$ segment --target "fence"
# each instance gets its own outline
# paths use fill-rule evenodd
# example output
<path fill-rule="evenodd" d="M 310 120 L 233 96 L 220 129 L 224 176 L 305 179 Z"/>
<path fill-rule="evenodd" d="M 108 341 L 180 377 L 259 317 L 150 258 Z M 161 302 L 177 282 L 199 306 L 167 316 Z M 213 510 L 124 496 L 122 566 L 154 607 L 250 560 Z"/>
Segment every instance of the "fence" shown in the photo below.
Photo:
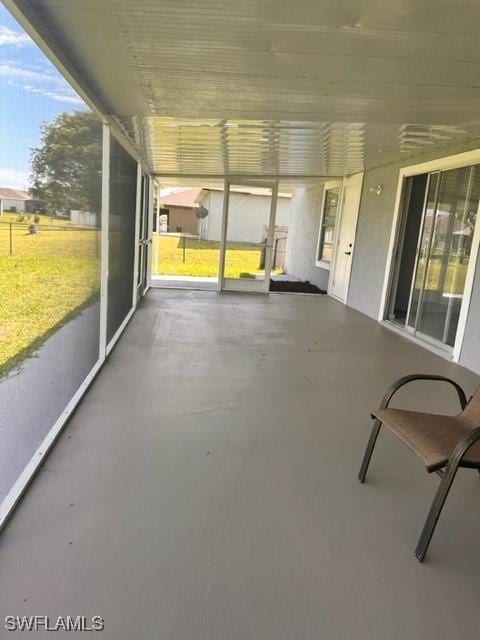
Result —
<path fill-rule="evenodd" d="M 67 224 L 62 225 L 54 224 L 34 224 L 11 221 L 0 221 L 0 256 L 45 256 L 49 255 L 79 257 L 100 257 L 100 229 L 89 227 L 72 226 Z"/>
<path fill-rule="evenodd" d="M 286 246 L 288 234 L 288 226 L 284 225 L 276 225 L 274 230 L 273 249 L 273 254 L 272 269 L 283 269 L 285 266 L 286 250 Z M 263 236 L 265 240 L 268 235 L 268 226 L 264 225 Z"/>

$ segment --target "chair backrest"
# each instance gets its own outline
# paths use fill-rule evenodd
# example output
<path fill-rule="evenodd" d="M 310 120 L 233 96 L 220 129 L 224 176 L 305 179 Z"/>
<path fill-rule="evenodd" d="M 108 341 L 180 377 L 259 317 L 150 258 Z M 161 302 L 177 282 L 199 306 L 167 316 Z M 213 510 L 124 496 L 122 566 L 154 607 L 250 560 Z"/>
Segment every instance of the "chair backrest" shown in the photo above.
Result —
<path fill-rule="evenodd" d="M 475 392 L 472 397 L 465 410 L 463 415 L 475 423 L 475 426 L 480 426 L 480 386 Z"/>

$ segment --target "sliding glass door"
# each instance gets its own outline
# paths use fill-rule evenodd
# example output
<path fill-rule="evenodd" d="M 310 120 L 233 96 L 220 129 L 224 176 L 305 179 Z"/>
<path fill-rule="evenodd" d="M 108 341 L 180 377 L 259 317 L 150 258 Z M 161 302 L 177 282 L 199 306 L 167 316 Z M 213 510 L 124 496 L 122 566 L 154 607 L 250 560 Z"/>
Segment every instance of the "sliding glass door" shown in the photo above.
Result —
<path fill-rule="evenodd" d="M 416 335 L 449 347 L 454 347 L 465 288 L 466 275 L 469 263 L 480 195 L 480 172 L 479 165 L 439 172 L 435 172 L 423 177 L 425 186 L 425 195 L 423 199 L 423 214 L 421 218 L 409 200 L 406 207 L 406 215 L 410 220 L 421 219 L 420 227 L 416 226 L 418 237 L 416 255 L 412 270 L 404 272 L 400 267 L 395 285 L 396 297 L 392 306 L 391 319 L 405 325 L 408 330 Z M 410 292 L 407 313 L 402 315 L 400 296 L 410 278 Z M 401 259 L 406 263 L 406 253 L 412 245 L 412 238 L 404 236 Z M 416 228 L 407 219 L 404 233 Z M 410 192 L 414 190 L 416 184 L 410 184 Z"/>

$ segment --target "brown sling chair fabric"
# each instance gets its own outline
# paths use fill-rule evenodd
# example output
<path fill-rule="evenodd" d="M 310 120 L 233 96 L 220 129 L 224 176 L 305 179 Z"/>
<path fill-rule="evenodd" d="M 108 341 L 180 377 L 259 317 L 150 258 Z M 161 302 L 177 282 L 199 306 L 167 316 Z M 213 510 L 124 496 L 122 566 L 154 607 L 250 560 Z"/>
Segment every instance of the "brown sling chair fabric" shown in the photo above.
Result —
<path fill-rule="evenodd" d="M 428 472 L 437 472 L 442 479 L 416 549 L 415 554 L 419 561 L 423 561 L 447 495 L 459 467 L 463 467 L 480 469 L 480 387 L 468 403 L 461 387 L 452 380 L 440 376 L 425 374 L 405 376 L 393 383 L 386 393 L 379 409 L 372 414 L 375 421 L 365 453 L 359 475 L 359 480 L 364 483 L 369 464 L 381 426 L 385 425 L 417 455 L 425 465 Z M 392 398 L 401 387 L 416 380 L 429 380 L 446 382 L 454 386 L 460 402 L 461 412 L 454 416 L 448 416 L 390 408 L 389 404 Z"/>

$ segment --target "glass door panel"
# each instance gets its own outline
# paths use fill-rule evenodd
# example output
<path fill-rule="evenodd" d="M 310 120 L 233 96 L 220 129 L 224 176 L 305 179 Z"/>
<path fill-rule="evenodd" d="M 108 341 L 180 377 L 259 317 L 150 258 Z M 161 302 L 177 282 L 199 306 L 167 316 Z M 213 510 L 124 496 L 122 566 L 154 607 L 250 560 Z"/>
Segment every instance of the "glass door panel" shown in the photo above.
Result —
<path fill-rule="evenodd" d="M 415 333 L 450 347 L 454 346 L 465 285 L 466 275 L 470 256 L 480 194 L 480 173 L 477 165 L 447 171 L 430 175 L 423 223 L 419 238 L 416 269 L 411 292 L 407 324 L 408 328 Z"/>
<path fill-rule="evenodd" d="M 276 198 L 276 185 L 263 183 L 246 185 L 234 184 L 229 184 L 226 217 L 225 250 L 222 286 L 223 290 L 269 292 L 272 251 L 272 237 L 274 226 Z"/>
<path fill-rule="evenodd" d="M 421 230 L 417 253 L 417 262 L 412 291 L 411 290 L 410 305 L 408 315 L 408 326 L 416 330 L 419 306 L 423 293 L 428 260 L 429 256 L 436 210 L 436 206 L 440 174 L 436 173 L 430 175 L 428 186 L 428 193 L 425 208 L 423 223 Z"/>
<path fill-rule="evenodd" d="M 426 273 L 423 298 L 417 324 L 417 332 L 424 334 L 449 346 L 454 345 L 463 296 L 471 242 L 479 198 L 478 184 L 475 178 L 476 166 L 443 172 L 438 196 L 435 220 L 432 232 L 430 251 Z"/>

